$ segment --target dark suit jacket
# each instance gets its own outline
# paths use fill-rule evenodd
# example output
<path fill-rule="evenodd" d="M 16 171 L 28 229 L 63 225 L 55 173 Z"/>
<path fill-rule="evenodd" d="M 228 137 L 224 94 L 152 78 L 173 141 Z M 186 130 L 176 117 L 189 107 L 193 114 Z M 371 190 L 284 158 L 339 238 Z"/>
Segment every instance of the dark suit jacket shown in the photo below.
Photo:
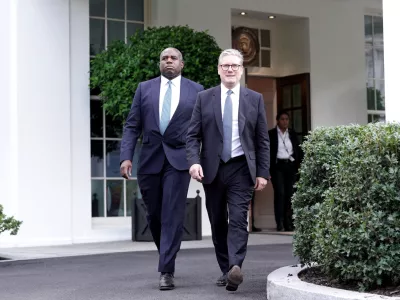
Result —
<path fill-rule="evenodd" d="M 271 150 L 270 155 L 271 160 L 270 165 L 270 172 L 273 174 L 276 168 L 276 164 L 278 149 L 278 141 L 279 143 L 278 136 L 277 127 L 274 128 L 268 131 L 270 142 L 270 146 Z M 288 130 L 289 134 L 289 138 L 292 144 L 293 148 L 293 155 L 292 155 L 295 160 L 296 170 L 297 171 L 300 166 L 301 161 L 303 157 L 303 153 L 299 145 L 299 140 L 297 135 L 293 130 L 289 128 Z"/>
<path fill-rule="evenodd" d="M 213 181 L 218 171 L 223 145 L 223 128 L 221 106 L 221 85 L 198 93 L 197 99 L 188 131 L 186 147 L 187 157 L 190 166 L 194 164 L 201 164 L 204 174 L 203 183 L 208 184 Z M 269 178 L 269 140 L 268 136 L 266 114 L 262 95 L 249 89 L 241 87 L 239 99 L 239 116 L 238 116 L 240 140 L 254 184 L 257 177 Z"/>
<path fill-rule="evenodd" d="M 189 168 L 185 154 L 185 149 L 187 130 L 195 103 L 198 92 L 203 90 L 203 86 L 181 76 L 180 98 L 178 106 L 170 122 L 163 135 L 161 135 L 159 127 L 159 104 L 161 76 L 154 79 L 140 83 L 136 91 L 131 109 L 124 127 L 123 135 L 120 152 L 120 161 L 128 160 L 132 160 L 137 140 L 143 132 L 142 147 L 138 167 L 138 174 L 156 174 L 160 172 L 163 166 L 165 157 L 174 168 L 178 170 L 186 170 Z"/>

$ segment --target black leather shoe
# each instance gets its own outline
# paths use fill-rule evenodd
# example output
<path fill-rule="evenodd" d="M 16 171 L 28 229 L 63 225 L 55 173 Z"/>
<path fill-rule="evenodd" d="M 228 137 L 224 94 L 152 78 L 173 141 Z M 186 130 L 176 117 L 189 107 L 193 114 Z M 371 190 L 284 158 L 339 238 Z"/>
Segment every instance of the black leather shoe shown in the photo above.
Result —
<path fill-rule="evenodd" d="M 218 286 L 226 286 L 227 282 L 227 275 L 226 273 L 222 275 L 217 279 L 216 284 Z"/>
<path fill-rule="evenodd" d="M 160 278 L 160 284 L 159 286 L 160 290 L 171 290 L 175 288 L 174 282 L 174 278 L 173 273 L 161 273 Z"/>
<path fill-rule="evenodd" d="M 226 286 L 226 290 L 231 291 L 236 291 L 238 287 L 243 281 L 243 277 L 240 266 L 234 265 L 231 269 L 228 274 L 228 282 Z"/>

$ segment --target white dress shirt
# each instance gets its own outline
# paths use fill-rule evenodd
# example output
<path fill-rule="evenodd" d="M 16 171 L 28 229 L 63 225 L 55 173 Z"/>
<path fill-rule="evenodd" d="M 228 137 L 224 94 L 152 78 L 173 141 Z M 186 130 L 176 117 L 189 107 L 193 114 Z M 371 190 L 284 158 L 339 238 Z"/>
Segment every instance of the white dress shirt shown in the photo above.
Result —
<path fill-rule="evenodd" d="M 179 103 L 180 96 L 181 76 L 182 75 L 179 75 L 171 81 L 171 87 L 172 91 L 171 102 L 170 120 L 171 120 L 176 110 Z M 168 88 L 168 81 L 170 80 L 163 76 L 161 76 L 160 92 L 159 101 L 159 119 L 161 120 L 162 109 L 164 100 L 165 94 Z"/>
<path fill-rule="evenodd" d="M 278 143 L 278 147 L 277 158 L 280 159 L 289 159 L 290 156 L 293 155 L 293 147 L 289 137 L 289 134 L 287 129 L 283 134 L 281 130 L 277 125 Z"/>
<path fill-rule="evenodd" d="M 231 157 L 239 156 L 244 154 L 240 140 L 238 119 L 239 113 L 239 108 L 240 88 L 240 84 L 237 84 L 232 90 L 231 98 L 232 102 L 232 114 L 233 112 L 232 121 L 232 145 L 231 150 L 232 148 Z M 227 93 L 229 89 L 222 84 L 221 85 L 221 100 L 222 120 L 223 118 L 224 110 L 226 98 L 228 94 Z"/>

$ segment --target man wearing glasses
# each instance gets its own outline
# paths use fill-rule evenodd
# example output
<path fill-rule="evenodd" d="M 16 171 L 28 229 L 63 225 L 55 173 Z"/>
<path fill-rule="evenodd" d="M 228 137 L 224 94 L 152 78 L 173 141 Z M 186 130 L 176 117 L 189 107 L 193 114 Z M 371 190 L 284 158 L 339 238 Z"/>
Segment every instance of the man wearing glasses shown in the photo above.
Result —
<path fill-rule="evenodd" d="M 223 275 L 215 282 L 220 286 L 226 286 L 227 291 L 236 291 L 243 280 L 241 269 L 246 254 L 248 237 L 247 222 L 248 209 L 254 190 L 263 190 L 267 184 L 269 176 L 269 140 L 264 102 L 262 95 L 239 85 L 243 70 L 243 55 L 238 51 L 231 48 L 222 52 L 219 58 L 218 73 L 221 79 L 221 85 L 199 93 L 188 130 L 186 150 L 192 178 L 202 182 L 206 197 L 206 205 L 212 229 L 212 235 L 218 263 Z"/>

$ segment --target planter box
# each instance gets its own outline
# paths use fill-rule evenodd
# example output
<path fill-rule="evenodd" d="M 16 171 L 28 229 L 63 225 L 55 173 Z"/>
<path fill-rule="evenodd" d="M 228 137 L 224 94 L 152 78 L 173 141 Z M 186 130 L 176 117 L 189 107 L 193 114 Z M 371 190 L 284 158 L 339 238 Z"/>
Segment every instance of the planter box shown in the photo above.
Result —
<path fill-rule="evenodd" d="M 184 226 L 183 241 L 200 240 L 202 239 L 202 215 L 200 191 L 197 189 L 197 196 L 193 198 L 187 198 L 186 205 L 185 217 Z M 142 199 L 134 198 L 132 205 L 132 241 L 145 241 L 149 242 L 153 241 L 152 235 L 148 226 L 146 215 L 147 215 L 147 210 L 145 205 Z"/>
<path fill-rule="evenodd" d="M 307 267 L 301 268 L 299 264 L 294 266 L 289 266 L 278 269 L 269 274 L 267 280 L 267 299 L 270 300 L 350 300 L 380 300 L 384 299 L 391 300 L 400 300 L 400 297 L 390 297 L 367 293 L 363 293 L 352 291 L 328 287 L 313 284 L 305 282 L 299 279 L 298 274 Z"/>

